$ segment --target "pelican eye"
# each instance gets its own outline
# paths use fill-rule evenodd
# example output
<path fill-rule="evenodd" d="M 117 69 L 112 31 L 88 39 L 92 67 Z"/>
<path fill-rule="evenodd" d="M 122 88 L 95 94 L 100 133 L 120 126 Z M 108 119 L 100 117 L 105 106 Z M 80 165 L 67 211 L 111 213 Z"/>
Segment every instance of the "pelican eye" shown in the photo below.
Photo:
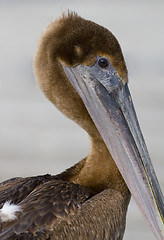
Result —
<path fill-rule="evenodd" d="M 101 68 L 105 68 L 108 67 L 109 63 L 107 59 L 105 58 L 101 58 L 98 60 L 98 64 Z"/>

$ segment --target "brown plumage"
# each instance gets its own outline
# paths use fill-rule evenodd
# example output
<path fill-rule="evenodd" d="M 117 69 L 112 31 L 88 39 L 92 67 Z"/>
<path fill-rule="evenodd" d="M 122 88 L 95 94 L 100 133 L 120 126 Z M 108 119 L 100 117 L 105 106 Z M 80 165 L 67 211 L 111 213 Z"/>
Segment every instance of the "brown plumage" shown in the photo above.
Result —
<path fill-rule="evenodd" d="M 8 200 L 21 206 L 22 212 L 18 212 L 16 220 L 5 222 L 1 222 L 1 239 L 84 239 L 92 240 L 99 239 L 122 240 L 126 221 L 126 214 L 131 195 L 125 182 L 102 138 L 91 118 L 81 98 L 71 85 L 66 76 L 62 67 L 63 64 L 71 68 L 80 64 L 88 66 L 92 66 L 96 60 L 97 56 L 104 56 L 110 60 L 123 84 L 127 83 L 127 71 L 121 50 L 118 42 L 111 32 L 104 28 L 90 21 L 85 20 L 75 14 L 62 15 L 62 17 L 50 25 L 43 34 L 39 42 L 34 61 L 34 69 L 36 77 L 41 89 L 49 100 L 62 112 L 77 123 L 88 132 L 91 142 L 91 148 L 88 156 L 74 166 L 59 175 L 54 176 L 48 175 L 33 177 L 11 179 L 0 184 L 0 203 L 2 208 L 4 202 Z"/>

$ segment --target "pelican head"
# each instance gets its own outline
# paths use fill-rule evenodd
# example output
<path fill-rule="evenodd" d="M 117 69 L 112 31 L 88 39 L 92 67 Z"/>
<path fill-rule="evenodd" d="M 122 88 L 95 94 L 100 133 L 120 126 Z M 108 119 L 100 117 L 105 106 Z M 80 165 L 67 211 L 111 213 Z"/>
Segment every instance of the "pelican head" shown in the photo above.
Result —
<path fill-rule="evenodd" d="M 76 122 L 87 131 L 90 137 L 103 140 L 137 204 L 150 226 L 157 239 L 163 239 L 164 229 L 164 202 L 161 190 L 152 165 L 142 133 L 140 129 L 130 93 L 128 87 L 128 73 L 120 46 L 113 34 L 105 28 L 93 22 L 85 20 L 75 14 L 69 13 L 68 15 L 64 15 L 49 26 L 43 35 L 39 44 L 34 61 L 35 75 L 40 86 L 47 98 L 61 111 L 67 116 Z"/>

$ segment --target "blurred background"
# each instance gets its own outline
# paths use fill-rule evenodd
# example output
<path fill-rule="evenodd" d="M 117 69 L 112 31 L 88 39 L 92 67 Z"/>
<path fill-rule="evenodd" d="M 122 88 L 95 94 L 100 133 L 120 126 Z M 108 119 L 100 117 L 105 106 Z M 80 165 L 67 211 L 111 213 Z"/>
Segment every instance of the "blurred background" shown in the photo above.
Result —
<path fill-rule="evenodd" d="M 20 0 L 0 0 L 0 115 L 0 181 L 17 176 L 29 176 L 48 173 L 52 174 L 56 174 L 73 165 L 87 155 L 89 148 L 89 143 L 87 134 L 74 123 L 61 114 L 43 95 L 36 83 L 34 78 L 32 65 L 33 57 L 39 37 L 46 26 L 58 17 L 65 11 L 69 9 L 76 12 L 83 17 L 91 20 L 110 29 L 120 42 L 126 61 L 129 73 L 129 85 L 142 130 L 144 134 L 151 157 L 160 183 L 164 192 L 164 162 L 163 158 L 164 154 L 164 0 L 140 0 L 136 1 L 130 0 L 87 1 L 63 0 L 59 1 L 43 0 L 30 0 L 26 1 Z M 156 240 L 147 226 L 140 213 L 133 199 L 128 210 L 127 226 L 124 240 L 134 239 Z"/>

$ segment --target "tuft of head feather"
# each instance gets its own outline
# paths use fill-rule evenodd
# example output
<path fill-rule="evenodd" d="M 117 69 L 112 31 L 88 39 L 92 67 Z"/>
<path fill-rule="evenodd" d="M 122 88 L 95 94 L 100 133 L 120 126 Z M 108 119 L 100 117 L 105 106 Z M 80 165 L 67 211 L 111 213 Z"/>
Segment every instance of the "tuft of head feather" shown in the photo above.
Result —
<path fill-rule="evenodd" d="M 6 222 L 14 220 L 17 218 L 16 214 L 17 212 L 21 212 L 22 211 L 20 206 L 16 205 L 11 203 L 11 201 L 6 201 L 3 206 L 0 210 L 0 221 L 2 222 Z"/>

